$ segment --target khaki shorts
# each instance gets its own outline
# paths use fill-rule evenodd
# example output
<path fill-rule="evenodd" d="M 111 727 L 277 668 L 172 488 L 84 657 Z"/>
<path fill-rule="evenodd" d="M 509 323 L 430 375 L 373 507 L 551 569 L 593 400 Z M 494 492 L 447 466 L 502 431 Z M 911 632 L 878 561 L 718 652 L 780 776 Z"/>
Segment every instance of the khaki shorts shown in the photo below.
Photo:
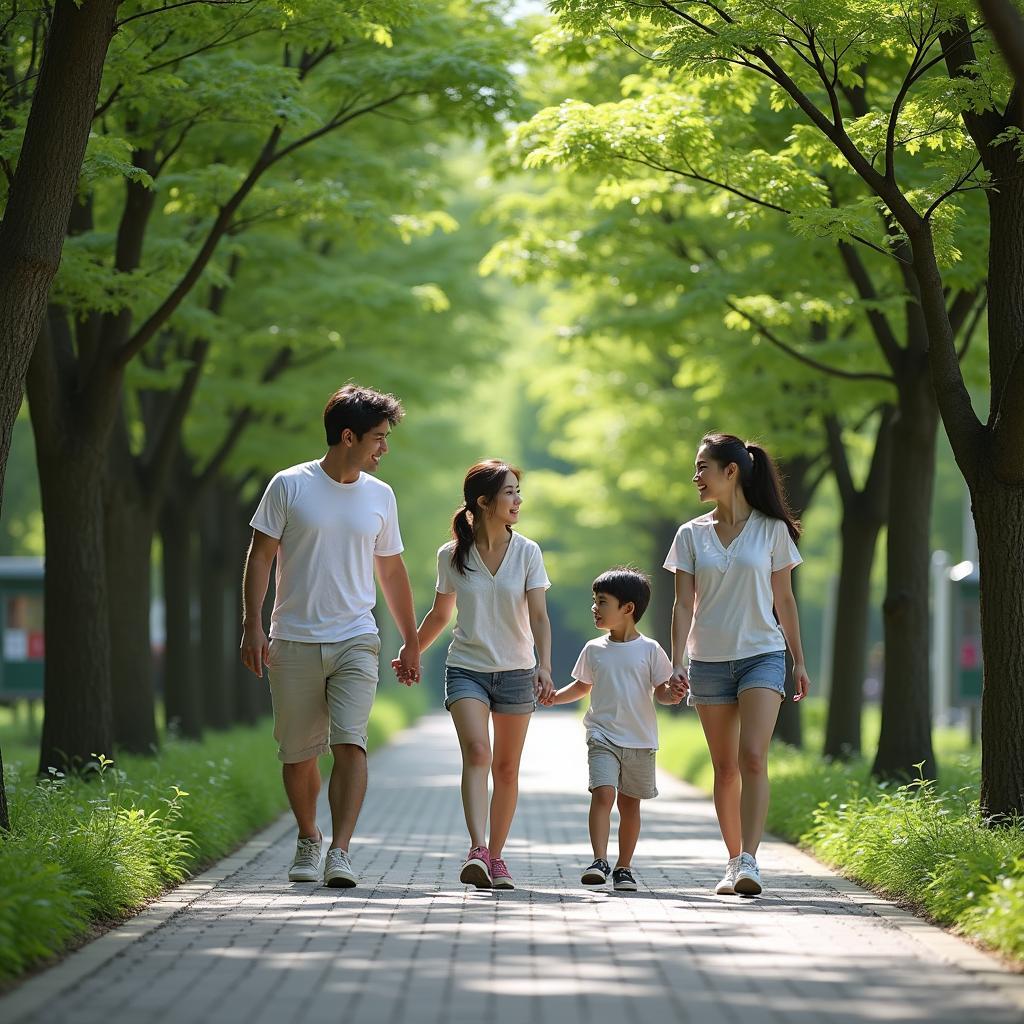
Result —
<path fill-rule="evenodd" d="M 656 753 L 655 749 L 623 748 L 595 735 L 587 738 L 590 791 L 602 786 L 611 786 L 626 796 L 641 799 L 649 799 L 658 796 L 655 778 Z"/>
<path fill-rule="evenodd" d="M 299 642 L 273 638 L 270 642 L 270 651 L 267 663 L 275 722 L 274 736 L 279 745 L 278 758 L 285 763 L 298 763 L 328 752 L 329 745 L 350 744 L 366 749 L 368 720 L 377 687 L 380 638 L 375 634 L 363 634 L 338 643 Z"/>

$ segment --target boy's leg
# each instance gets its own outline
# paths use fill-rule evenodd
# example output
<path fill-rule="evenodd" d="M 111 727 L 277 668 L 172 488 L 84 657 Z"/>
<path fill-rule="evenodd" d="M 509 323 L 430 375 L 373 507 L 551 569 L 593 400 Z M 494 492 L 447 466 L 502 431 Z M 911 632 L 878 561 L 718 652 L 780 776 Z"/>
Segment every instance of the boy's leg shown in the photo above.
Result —
<path fill-rule="evenodd" d="M 326 676 L 326 693 L 331 712 L 331 733 L 330 742 L 334 760 L 328 791 L 332 820 L 332 849 L 348 850 L 365 795 L 367 784 L 366 746 L 369 716 L 375 695 L 378 679 L 379 636 L 367 633 L 336 644 L 322 645 Z"/>
<path fill-rule="evenodd" d="M 618 848 L 618 858 L 615 866 L 629 868 L 639 836 L 641 824 L 640 807 L 640 798 L 628 796 L 620 792 L 617 798 L 617 805 L 619 813 Z"/>
<path fill-rule="evenodd" d="M 595 859 L 607 860 L 607 851 L 610 828 L 610 816 L 621 774 L 620 750 L 597 736 L 590 736 L 587 741 L 589 777 L 589 788 L 592 796 L 589 818 L 589 831 Z"/>
<path fill-rule="evenodd" d="M 615 788 L 611 786 L 599 786 L 591 791 L 591 803 L 589 817 L 589 832 L 595 859 L 607 860 L 607 853 L 610 829 L 610 816 L 612 807 L 615 801 Z"/>

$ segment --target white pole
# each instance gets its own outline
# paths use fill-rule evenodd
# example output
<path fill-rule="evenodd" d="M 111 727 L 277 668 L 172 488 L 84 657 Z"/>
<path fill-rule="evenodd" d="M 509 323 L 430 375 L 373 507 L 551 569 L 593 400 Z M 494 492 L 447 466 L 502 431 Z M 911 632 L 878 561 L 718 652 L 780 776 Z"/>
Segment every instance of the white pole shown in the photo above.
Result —
<path fill-rule="evenodd" d="M 822 697 L 827 699 L 830 695 L 832 682 L 831 674 L 834 648 L 837 602 L 838 579 L 832 574 L 826 587 L 825 600 L 822 612 L 821 629 L 820 660 L 817 687 Z"/>
<path fill-rule="evenodd" d="M 931 662 L 930 666 L 932 714 L 933 722 L 940 724 L 948 724 L 951 702 L 952 658 L 951 639 L 951 582 L 949 576 L 950 556 L 946 551 L 938 550 L 932 553 L 930 577 L 931 581 L 932 610 L 931 631 Z"/>

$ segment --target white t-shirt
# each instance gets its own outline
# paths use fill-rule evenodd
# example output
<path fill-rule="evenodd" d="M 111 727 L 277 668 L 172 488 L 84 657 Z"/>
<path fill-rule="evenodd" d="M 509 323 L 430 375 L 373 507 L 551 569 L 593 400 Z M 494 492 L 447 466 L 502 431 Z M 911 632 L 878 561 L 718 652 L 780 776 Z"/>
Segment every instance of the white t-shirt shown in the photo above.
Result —
<path fill-rule="evenodd" d="M 436 589 L 440 594 L 456 594 L 457 620 L 447 659 L 449 665 L 484 672 L 508 671 L 531 668 L 537 663 L 526 595 L 529 590 L 550 587 L 540 547 L 520 534 L 513 532 L 504 558 L 493 576 L 480 557 L 475 545 L 470 548 L 464 576 L 450 564 L 455 541 L 443 545 L 438 552 L 438 568 Z"/>
<path fill-rule="evenodd" d="M 773 615 L 771 573 L 801 563 L 802 559 L 783 521 L 754 510 L 740 532 L 727 549 L 723 546 L 713 526 L 713 513 L 708 513 L 680 525 L 663 567 L 695 576 L 695 606 L 687 647 L 688 656 L 693 660 L 714 662 L 733 660 L 786 650 L 785 638 Z"/>
<path fill-rule="evenodd" d="M 584 718 L 588 738 L 595 735 L 620 747 L 646 749 L 658 749 L 657 719 L 652 699 L 654 688 L 669 679 L 672 674 L 671 661 L 658 643 L 642 634 L 627 642 L 615 642 L 606 634 L 588 642 L 582 650 L 572 674 L 575 679 L 592 685 L 590 706 Z"/>
<path fill-rule="evenodd" d="M 314 643 L 335 643 L 363 634 L 378 632 L 372 611 L 375 604 L 374 555 L 394 555 L 403 551 L 394 493 L 387 484 L 363 472 L 353 483 L 340 483 L 329 476 L 317 460 L 284 469 L 271 480 L 249 525 L 281 542 L 277 553 L 276 592 L 270 632 L 272 638 Z"/>

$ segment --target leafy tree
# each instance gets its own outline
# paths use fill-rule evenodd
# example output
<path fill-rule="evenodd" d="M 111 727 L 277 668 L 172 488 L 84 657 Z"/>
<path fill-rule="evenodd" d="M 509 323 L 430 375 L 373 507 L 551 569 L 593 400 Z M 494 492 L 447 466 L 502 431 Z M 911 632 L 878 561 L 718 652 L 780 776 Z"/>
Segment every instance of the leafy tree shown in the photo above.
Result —
<path fill-rule="evenodd" d="M 896 265 L 909 298 L 905 344 L 893 346 L 893 338 L 878 337 L 897 387 L 899 474 L 892 479 L 891 509 L 910 510 L 901 521 L 917 525 L 911 530 L 890 521 L 889 590 L 885 606 L 886 670 L 883 729 L 874 769 L 879 773 L 909 772 L 914 749 L 929 758 L 927 664 L 927 550 L 919 524 L 927 521 L 934 461 L 934 427 L 939 407 L 963 469 L 973 423 L 956 340 L 978 307 L 978 282 L 957 265 L 972 229 L 968 191 L 983 188 L 991 208 L 994 201 L 993 178 L 1009 183 L 1017 158 L 1012 146 L 987 145 L 983 154 L 958 118 L 962 109 L 969 125 L 1007 89 L 1006 76 L 987 51 L 975 53 L 963 5 L 913 6 L 867 3 L 781 10 L 759 2 L 719 6 L 668 3 L 641 9 L 628 4 L 567 0 L 552 5 L 577 33 L 626 32 L 634 45 L 657 62 L 660 74 L 679 83 L 697 80 L 704 91 L 721 81 L 754 109 L 775 111 L 784 144 L 734 160 L 741 151 L 722 125 L 721 137 L 705 124 L 702 107 L 689 104 L 670 125 L 671 153 L 688 157 L 684 172 L 785 210 L 795 230 L 832 237 L 854 253 L 853 241 L 867 242 Z M 1007 303 L 996 295 L 990 259 L 989 336 L 993 343 Z M 822 181 L 821 168 L 834 167 L 844 187 L 838 190 Z M 1003 296 L 1016 292 L 1012 280 L 1005 280 L 1013 259 L 1000 267 Z M 877 295 L 873 272 L 864 282 Z M 994 780 L 990 770 L 984 788 L 987 794 Z M 950 74 L 937 70 L 945 58 Z"/>
<path fill-rule="evenodd" d="M 104 565 L 102 481 L 128 367 L 163 334 L 200 280 L 209 280 L 220 243 L 256 220 L 273 219 L 279 207 L 262 205 L 276 188 L 281 204 L 306 180 L 299 155 L 370 117 L 387 115 L 415 122 L 432 117 L 434 132 L 490 123 L 511 101 L 500 27 L 490 7 L 453 3 L 389 4 L 346 11 L 330 3 L 309 0 L 302 4 L 256 3 L 241 12 L 226 8 L 162 9 L 158 16 L 126 20 L 107 67 L 94 150 L 96 168 L 126 176 L 123 199 L 88 180 L 74 229 L 77 246 L 65 289 L 51 311 L 47 344 L 38 346 L 29 375 L 29 396 L 40 462 L 48 561 L 63 568 L 64 587 L 47 589 L 46 629 L 53 642 L 47 665 L 47 712 L 43 743 L 44 764 L 58 749 L 75 758 L 110 746 L 108 626 L 103 620 L 109 592 Z M 324 203 L 337 202 L 339 188 L 319 178 Z M 473 29 L 460 37 L 455 25 Z"/>

